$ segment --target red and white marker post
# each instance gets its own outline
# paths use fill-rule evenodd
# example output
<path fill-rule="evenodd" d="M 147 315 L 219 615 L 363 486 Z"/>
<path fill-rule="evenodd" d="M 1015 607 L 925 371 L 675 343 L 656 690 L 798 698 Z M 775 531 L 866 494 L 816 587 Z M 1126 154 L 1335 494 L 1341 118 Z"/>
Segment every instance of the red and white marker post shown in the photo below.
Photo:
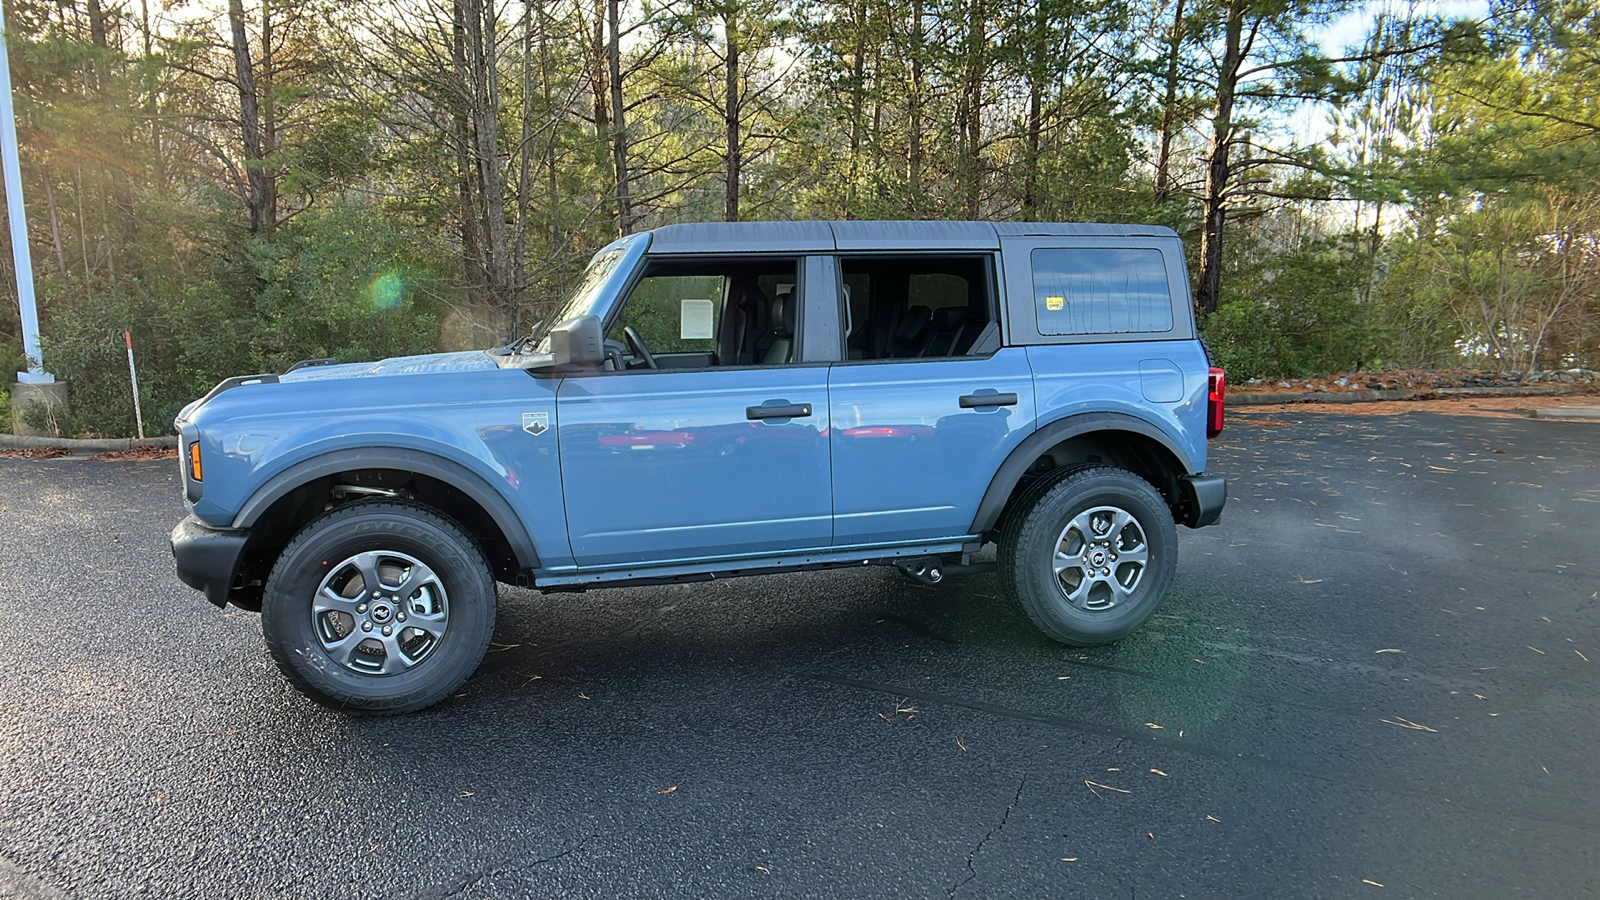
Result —
<path fill-rule="evenodd" d="M 145 436 L 143 430 L 142 413 L 130 330 L 124 332 L 135 412 L 138 438 L 142 440 Z"/>

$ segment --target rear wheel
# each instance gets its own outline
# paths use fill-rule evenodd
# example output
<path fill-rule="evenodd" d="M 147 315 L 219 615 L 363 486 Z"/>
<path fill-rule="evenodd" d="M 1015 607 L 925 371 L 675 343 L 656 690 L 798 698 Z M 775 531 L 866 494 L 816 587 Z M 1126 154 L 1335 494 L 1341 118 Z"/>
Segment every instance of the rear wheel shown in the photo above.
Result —
<path fill-rule="evenodd" d="M 276 663 L 295 686 L 320 703 L 355 714 L 394 714 L 426 708 L 452 693 L 480 664 L 493 631 L 496 596 L 490 569 L 476 543 L 457 524 L 426 507 L 401 502 L 383 501 L 348 504 L 306 525 L 281 554 L 269 578 L 263 600 L 263 632 Z"/>
<path fill-rule="evenodd" d="M 999 542 L 999 561 L 1003 584 L 1033 623 L 1050 638 L 1072 645 L 1091 645 L 1115 642 L 1147 620 L 1163 600 L 1175 573 L 1177 541 L 1172 513 L 1159 493 L 1148 482 L 1122 469 L 1098 466 L 1077 469 L 1047 477 L 1029 489 L 1004 527 Z"/>

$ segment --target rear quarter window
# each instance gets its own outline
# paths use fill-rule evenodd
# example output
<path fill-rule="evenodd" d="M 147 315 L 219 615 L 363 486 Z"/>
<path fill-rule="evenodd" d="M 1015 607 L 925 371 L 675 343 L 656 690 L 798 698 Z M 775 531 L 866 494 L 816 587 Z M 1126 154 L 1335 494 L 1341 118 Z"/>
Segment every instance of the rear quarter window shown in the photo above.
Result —
<path fill-rule="evenodd" d="M 1174 328 L 1172 302 L 1166 263 L 1161 251 L 1153 248 L 1082 248 L 1074 249 L 1036 249 L 1031 253 L 1036 320 L 1040 335 L 1089 335 L 1168 332 Z"/>

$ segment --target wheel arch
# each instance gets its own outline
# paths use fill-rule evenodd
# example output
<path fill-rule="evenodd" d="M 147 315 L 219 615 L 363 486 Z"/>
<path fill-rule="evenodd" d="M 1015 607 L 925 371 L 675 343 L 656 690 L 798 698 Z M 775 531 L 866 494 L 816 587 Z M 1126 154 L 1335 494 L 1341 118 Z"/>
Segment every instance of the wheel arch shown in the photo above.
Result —
<path fill-rule="evenodd" d="M 481 543 L 498 580 L 511 583 L 540 563 L 528 531 L 508 500 L 481 476 L 461 464 L 428 452 L 402 448 L 371 447 L 332 451 L 297 463 L 272 476 L 239 508 L 232 527 L 251 530 L 251 538 L 243 556 L 244 582 L 249 585 L 252 571 L 264 580 L 263 568 L 270 569 L 271 561 L 303 523 L 323 511 L 330 489 L 337 484 L 365 482 L 383 488 L 403 488 L 418 501 L 456 520 Z"/>
<path fill-rule="evenodd" d="M 981 536 L 994 530 L 1002 519 L 1012 499 L 1025 489 L 1032 476 L 1059 468 L 1084 463 L 1104 462 L 1125 468 L 1148 480 L 1173 507 L 1182 502 L 1176 479 L 1192 471 L 1190 462 L 1178 443 L 1161 428 L 1136 416 L 1113 412 L 1091 412 L 1067 416 L 1040 427 L 1009 454 L 995 474 L 980 503 L 969 533 Z"/>

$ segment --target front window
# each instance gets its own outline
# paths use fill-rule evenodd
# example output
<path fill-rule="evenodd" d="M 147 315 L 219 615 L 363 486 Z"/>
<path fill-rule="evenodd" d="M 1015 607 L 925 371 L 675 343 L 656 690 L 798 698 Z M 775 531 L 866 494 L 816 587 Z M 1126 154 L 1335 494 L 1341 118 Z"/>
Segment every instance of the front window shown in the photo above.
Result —
<path fill-rule="evenodd" d="M 606 337 L 617 342 L 625 341 L 625 327 L 633 327 L 654 353 L 715 353 L 718 349 L 718 338 L 729 278 L 720 274 L 694 275 L 652 274 L 641 279 L 632 291 L 621 313 L 611 325 Z"/>
<path fill-rule="evenodd" d="M 741 258 L 733 259 L 653 259 L 612 316 L 606 336 L 614 370 L 673 369 L 786 364 L 796 361 L 799 296 L 797 272 L 800 266 L 795 258 Z"/>

